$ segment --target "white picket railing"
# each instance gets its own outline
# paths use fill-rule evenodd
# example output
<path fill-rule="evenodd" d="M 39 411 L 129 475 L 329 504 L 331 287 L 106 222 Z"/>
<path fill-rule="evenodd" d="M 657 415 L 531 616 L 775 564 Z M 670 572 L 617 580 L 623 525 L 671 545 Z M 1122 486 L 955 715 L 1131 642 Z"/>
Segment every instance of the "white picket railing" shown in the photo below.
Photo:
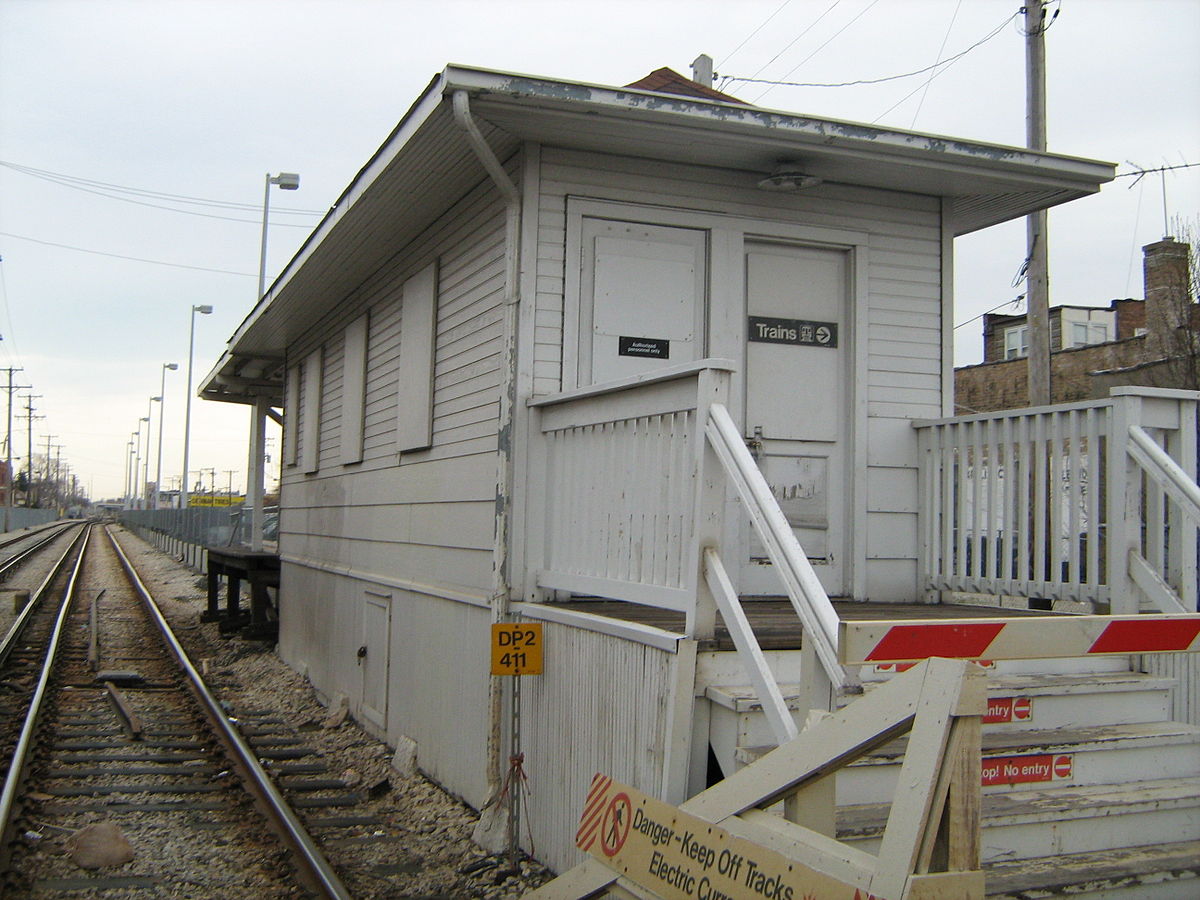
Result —
<path fill-rule="evenodd" d="M 1122 387 L 1101 401 L 1008 411 L 915 423 L 920 435 L 921 568 L 926 590 L 979 593 L 1082 602 L 1121 613 L 1136 613 L 1146 601 L 1162 611 L 1196 610 L 1196 528 L 1200 521 L 1200 491 L 1195 492 L 1196 444 L 1195 392 Z"/>
<path fill-rule="evenodd" d="M 729 364 L 718 360 L 661 369 L 648 375 L 539 398 L 529 403 L 539 414 L 542 436 L 535 465 L 546 474 L 539 505 L 545 513 L 533 516 L 533 537 L 542 548 L 537 584 L 539 588 L 620 599 L 687 613 L 690 625 L 694 615 L 698 562 L 694 539 L 702 425 L 707 413 L 706 397 L 727 389 Z"/>
<path fill-rule="evenodd" d="M 775 566 L 804 630 L 804 644 L 816 664 L 807 668 L 813 700 L 828 709 L 832 691 L 857 684 L 837 661 L 838 616 L 726 409 L 731 364 L 722 360 L 702 360 L 638 377 L 531 400 L 543 438 L 535 450 L 534 467 L 545 473 L 540 495 L 531 498 L 530 546 L 540 555 L 536 588 L 605 597 L 685 612 L 687 635 L 701 639 L 711 636 L 718 607 L 780 741 L 796 734 L 791 716 L 748 623 L 720 557 L 719 545 L 729 532 L 724 521 L 727 494 L 738 496 Z"/>

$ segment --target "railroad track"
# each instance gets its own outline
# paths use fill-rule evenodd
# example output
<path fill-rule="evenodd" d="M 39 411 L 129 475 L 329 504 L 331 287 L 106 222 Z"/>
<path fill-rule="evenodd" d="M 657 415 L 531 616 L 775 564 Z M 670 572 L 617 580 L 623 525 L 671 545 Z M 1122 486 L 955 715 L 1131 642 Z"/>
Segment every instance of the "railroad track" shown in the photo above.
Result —
<path fill-rule="evenodd" d="M 21 706 L 27 714 L 5 715 L 0 730 L 5 759 L 12 757 L 0 801 L 5 830 L 0 847 L 0 894 L 6 897 L 39 896 L 252 897 L 349 897 L 348 892 L 260 765 L 260 754 L 233 726 L 192 665 L 128 562 L 104 529 L 92 526 L 77 533 L 0 649 L 0 705 L 11 713 Z"/>

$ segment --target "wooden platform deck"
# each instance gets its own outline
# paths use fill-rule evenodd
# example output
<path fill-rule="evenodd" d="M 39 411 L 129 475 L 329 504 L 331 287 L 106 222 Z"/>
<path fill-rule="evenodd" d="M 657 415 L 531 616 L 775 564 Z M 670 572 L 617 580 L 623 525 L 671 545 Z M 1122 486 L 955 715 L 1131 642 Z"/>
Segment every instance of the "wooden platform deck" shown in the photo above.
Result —
<path fill-rule="evenodd" d="M 864 620 L 887 619 L 950 619 L 957 618 L 1043 616 L 1054 614 L 1046 611 L 1004 607 L 958 604 L 911 604 L 840 601 L 834 600 L 833 604 L 840 618 Z M 802 631 L 796 615 L 789 601 L 784 598 L 744 601 L 743 608 L 763 650 L 800 649 L 802 642 Z M 557 602 L 554 606 L 658 628 L 677 633 L 684 632 L 684 615 L 678 612 L 620 601 L 596 599 L 578 599 L 566 602 Z M 702 645 L 705 650 L 734 650 L 734 644 L 719 614 L 715 641 Z"/>

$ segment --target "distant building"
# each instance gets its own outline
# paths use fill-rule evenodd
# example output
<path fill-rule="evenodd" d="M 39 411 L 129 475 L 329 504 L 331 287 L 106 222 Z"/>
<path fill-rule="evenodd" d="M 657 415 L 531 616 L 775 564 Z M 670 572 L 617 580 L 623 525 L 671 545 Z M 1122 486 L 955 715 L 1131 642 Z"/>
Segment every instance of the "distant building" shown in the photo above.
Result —
<path fill-rule="evenodd" d="M 1050 309 L 1051 403 L 1073 402 L 1106 396 L 1111 387 L 1127 385 L 1200 389 L 1200 350 L 1194 338 L 1200 330 L 1200 305 L 1196 305 L 1189 263 L 1189 245 L 1169 237 L 1144 247 L 1144 299 L 1114 299 L 1107 307 L 1059 306 Z M 985 314 L 983 328 L 984 362 L 955 369 L 955 412 L 960 415 L 1028 406 L 1027 358 L 1029 345 L 1027 315 Z"/>

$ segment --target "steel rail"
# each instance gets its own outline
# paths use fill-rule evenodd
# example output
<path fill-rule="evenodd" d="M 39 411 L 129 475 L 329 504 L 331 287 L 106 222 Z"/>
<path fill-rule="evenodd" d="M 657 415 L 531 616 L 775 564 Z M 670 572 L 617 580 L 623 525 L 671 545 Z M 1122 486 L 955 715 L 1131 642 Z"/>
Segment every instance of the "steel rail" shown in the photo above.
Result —
<path fill-rule="evenodd" d="M 189 687 L 206 712 L 260 807 L 291 849 L 304 877 L 309 878 L 312 887 L 331 900 L 351 900 L 352 896 L 283 796 L 271 780 L 249 744 L 229 721 L 223 708 L 209 689 L 173 632 L 155 601 L 110 530 L 106 528 L 106 533 L 135 590 L 155 622 L 166 644 L 187 676 Z"/>
<path fill-rule="evenodd" d="M 55 578 L 72 550 L 82 544 L 78 553 L 46 651 L 41 672 L 17 743 L 0 794 L 0 856 L 6 869 L 9 843 L 8 837 L 14 805 L 41 712 L 65 625 L 76 590 L 92 526 L 88 525 L 83 529 L 60 560 L 50 578 Z"/>
<path fill-rule="evenodd" d="M 38 540 L 29 547 L 19 552 L 9 559 L 0 564 L 0 578 L 7 574 L 9 570 L 15 567 L 66 531 L 70 529 L 71 524 L 64 527 L 56 529 L 51 533 L 41 537 L 41 532 L 37 532 L 32 535 L 25 535 L 0 543 L 0 550 L 34 536 L 39 536 Z M 83 523 L 73 523 L 81 526 Z"/>
<path fill-rule="evenodd" d="M 27 623 L 35 612 L 43 597 L 59 574 L 76 544 L 84 533 L 86 526 L 81 526 L 79 533 L 57 562 L 38 588 L 31 592 L 30 600 L 14 621 L 0 643 L 0 666 L 6 661 Z M 28 555 L 40 549 L 56 537 L 62 532 L 57 532 L 52 536 L 45 539 L 0 567 L 0 575 L 7 571 L 8 565 L 14 565 Z"/>
<path fill-rule="evenodd" d="M 0 549 L 4 548 L 33 536 L 52 530 L 54 534 L 58 534 L 74 525 L 81 525 L 86 523 L 78 520 L 66 521 L 57 520 L 57 521 L 39 526 L 20 532 L 10 533 L 14 536 L 0 541 Z"/>

